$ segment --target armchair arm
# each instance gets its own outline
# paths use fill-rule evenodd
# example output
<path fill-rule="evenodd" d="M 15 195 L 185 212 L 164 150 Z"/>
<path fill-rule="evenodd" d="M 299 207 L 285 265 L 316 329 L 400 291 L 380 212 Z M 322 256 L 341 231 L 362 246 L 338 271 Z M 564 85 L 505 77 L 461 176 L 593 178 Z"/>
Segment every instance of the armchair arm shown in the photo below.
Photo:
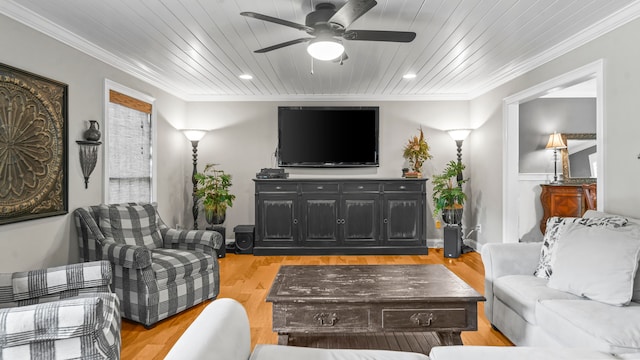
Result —
<path fill-rule="evenodd" d="M 103 301 L 100 297 L 79 297 L 41 304 L 0 309 L 0 347 L 5 348 L 23 345 L 38 341 L 46 341 L 67 339 L 94 332 L 101 326 L 104 318 Z"/>
<path fill-rule="evenodd" d="M 173 244 L 188 244 L 208 246 L 216 250 L 220 250 L 223 245 L 224 241 L 222 238 L 221 234 L 215 231 L 205 230 L 184 230 L 168 229 L 164 235 L 164 243 L 166 247 L 173 247 Z"/>
<path fill-rule="evenodd" d="M 112 241 L 105 240 L 102 245 L 102 249 L 103 259 L 107 260 L 112 263 L 126 268 L 141 269 L 151 266 L 152 260 L 151 251 L 145 247 L 141 246 L 122 244 L 116 243 Z"/>
<path fill-rule="evenodd" d="M 483 246 L 481 255 L 485 271 L 485 295 L 486 301 L 484 305 L 485 314 L 488 320 L 493 324 L 493 308 L 494 296 L 493 285 L 495 280 L 500 277 L 508 275 L 533 275 L 539 261 L 541 247 L 543 243 L 491 243 Z"/>
<path fill-rule="evenodd" d="M 44 269 L 12 273 L 12 279 L 13 295 L 14 301 L 33 299 L 46 296 L 51 300 L 58 298 L 64 298 L 67 293 L 83 289 L 92 288 L 96 291 L 109 291 L 109 286 L 112 276 L 110 264 L 106 261 L 96 261 L 84 263 L 74 264 Z"/>

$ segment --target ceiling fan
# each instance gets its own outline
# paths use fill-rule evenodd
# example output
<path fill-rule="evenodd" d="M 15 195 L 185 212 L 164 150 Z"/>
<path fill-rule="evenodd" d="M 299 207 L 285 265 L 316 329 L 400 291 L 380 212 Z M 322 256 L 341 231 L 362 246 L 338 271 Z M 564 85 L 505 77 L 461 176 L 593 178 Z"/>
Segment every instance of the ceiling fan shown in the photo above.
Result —
<path fill-rule="evenodd" d="M 240 15 L 274 23 L 304 31 L 312 37 L 304 37 L 277 44 L 253 51 L 257 53 L 264 53 L 295 44 L 309 42 L 307 52 L 315 59 L 327 61 L 327 60 L 342 61 L 347 59 L 341 39 L 365 41 L 410 42 L 417 36 L 414 32 L 370 30 L 357 30 L 347 29 L 353 22 L 377 5 L 376 0 L 349 0 L 338 9 L 334 4 L 326 2 L 317 4 L 314 11 L 307 14 L 304 25 L 278 18 L 253 12 L 241 12 Z"/>

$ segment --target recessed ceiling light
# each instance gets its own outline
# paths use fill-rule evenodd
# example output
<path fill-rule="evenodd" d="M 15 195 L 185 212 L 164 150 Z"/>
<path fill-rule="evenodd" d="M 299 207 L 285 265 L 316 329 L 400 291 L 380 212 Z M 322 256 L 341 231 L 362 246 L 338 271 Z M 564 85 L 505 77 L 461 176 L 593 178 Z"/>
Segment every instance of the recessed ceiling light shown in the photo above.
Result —
<path fill-rule="evenodd" d="M 249 80 L 253 79 L 253 76 L 249 74 L 242 74 L 238 76 L 240 77 L 239 78 L 243 79 L 244 80 Z"/>
<path fill-rule="evenodd" d="M 412 73 L 408 73 L 402 76 L 404 77 L 402 78 L 407 79 L 412 79 L 416 78 L 416 74 Z"/>

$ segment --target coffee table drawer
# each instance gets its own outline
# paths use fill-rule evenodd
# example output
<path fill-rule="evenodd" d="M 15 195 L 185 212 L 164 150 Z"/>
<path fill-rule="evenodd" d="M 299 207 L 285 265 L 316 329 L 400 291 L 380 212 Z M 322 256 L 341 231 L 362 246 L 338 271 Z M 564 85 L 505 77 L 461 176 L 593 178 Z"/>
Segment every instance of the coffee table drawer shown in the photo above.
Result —
<path fill-rule="evenodd" d="M 334 307 L 330 306 L 324 307 L 308 306 L 292 308 L 287 309 L 284 318 L 285 322 L 284 326 L 288 328 L 307 329 L 316 329 L 320 330 L 325 329 L 362 328 L 367 328 L 369 325 L 370 318 L 368 309 L 358 308 Z"/>
<path fill-rule="evenodd" d="M 465 328 L 467 325 L 467 316 L 465 308 L 449 308 L 445 309 L 386 309 L 382 311 L 382 325 L 383 329 L 430 329 Z"/>

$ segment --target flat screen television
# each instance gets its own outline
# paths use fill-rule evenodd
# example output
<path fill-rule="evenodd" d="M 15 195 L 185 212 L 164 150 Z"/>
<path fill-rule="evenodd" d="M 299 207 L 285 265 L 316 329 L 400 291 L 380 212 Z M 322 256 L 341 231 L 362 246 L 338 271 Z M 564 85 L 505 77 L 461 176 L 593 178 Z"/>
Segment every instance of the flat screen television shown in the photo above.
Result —
<path fill-rule="evenodd" d="M 282 167 L 375 167 L 379 166 L 378 153 L 379 123 L 379 107 L 278 107 L 278 165 Z"/>

